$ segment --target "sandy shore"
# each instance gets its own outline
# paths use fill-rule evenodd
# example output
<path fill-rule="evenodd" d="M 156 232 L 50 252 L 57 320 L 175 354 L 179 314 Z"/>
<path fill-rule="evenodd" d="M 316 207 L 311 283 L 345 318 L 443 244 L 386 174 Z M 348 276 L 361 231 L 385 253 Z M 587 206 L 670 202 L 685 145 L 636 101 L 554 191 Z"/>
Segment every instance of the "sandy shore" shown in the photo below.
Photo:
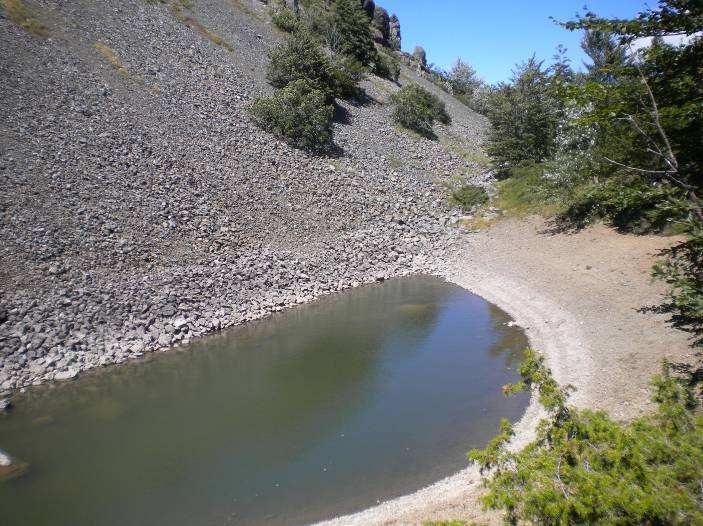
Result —
<path fill-rule="evenodd" d="M 577 389 L 571 400 L 575 406 L 608 410 L 615 418 L 628 419 L 649 408 L 649 381 L 664 357 L 677 362 L 691 361 L 692 357 L 687 335 L 668 326 L 664 316 L 640 311 L 642 307 L 659 304 L 664 288 L 650 279 L 650 268 L 658 252 L 673 242 L 671 238 L 621 235 L 600 225 L 575 234 L 549 233 L 544 221 L 531 219 L 524 221 L 504 221 L 469 239 L 447 263 L 444 277 L 494 303 L 510 314 L 527 333 L 532 347 L 544 353 L 557 381 L 563 384 L 572 383 Z M 500 524 L 499 514 L 484 512 L 477 500 L 481 493 L 480 476 L 475 467 L 468 468 L 415 493 L 389 501 L 358 513 L 321 523 L 325 526 L 357 525 L 420 524 L 426 520 L 453 519 Z M 534 399 L 516 426 L 515 448 L 529 441 L 542 413 Z"/>

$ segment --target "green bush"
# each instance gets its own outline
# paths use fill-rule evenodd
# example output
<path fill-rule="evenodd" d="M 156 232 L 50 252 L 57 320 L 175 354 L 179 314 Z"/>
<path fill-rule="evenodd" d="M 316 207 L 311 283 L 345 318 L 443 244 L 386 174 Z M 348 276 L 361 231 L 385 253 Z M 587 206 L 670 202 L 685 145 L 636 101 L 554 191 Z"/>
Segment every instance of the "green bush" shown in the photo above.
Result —
<path fill-rule="evenodd" d="M 677 244 L 663 253 L 664 258 L 654 267 L 654 276 L 665 281 L 669 286 L 669 300 L 662 309 L 673 314 L 672 319 L 675 326 L 693 333 L 696 338 L 695 344 L 703 346 L 703 221 L 697 218 L 695 214 L 691 214 L 684 225 L 688 236 L 686 240 Z"/>
<path fill-rule="evenodd" d="M 333 65 L 332 72 L 335 92 L 338 97 L 346 99 L 351 98 L 359 98 L 361 91 L 357 84 L 365 77 L 365 67 L 355 59 L 347 56 L 335 56 L 333 59 Z"/>
<path fill-rule="evenodd" d="M 534 387 L 549 416 L 538 425 L 536 439 L 520 451 L 510 451 L 505 447 L 514 433 L 508 420 L 503 421 L 500 432 L 485 449 L 469 452 L 469 459 L 479 464 L 482 471 L 493 470 L 490 478 L 483 480 L 488 490 L 482 502 L 489 508 L 505 510 L 506 524 L 523 523 L 554 525 L 682 525 L 703 524 L 702 490 L 703 472 L 703 417 L 695 412 L 698 402 L 688 386 L 674 379 L 667 364 L 654 381 L 656 412 L 625 424 L 613 421 L 606 413 L 575 409 L 566 405 L 569 389 L 557 386 L 541 356 L 529 350 L 520 371 L 524 381 L 505 389 L 509 393 Z"/>
<path fill-rule="evenodd" d="M 295 81 L 304 79 L 315 85 L 315 89 L 324 92 L 326 98 L 329 102 L 337 93 L 337 81 L 335 77 L 333 65 L 316 40 L 309 34 L 303 31 L 299 31 L 289 36 L 285 43 L 274 48 L 269 53 L 269 61 L 267 77 L 273 87 L 282 88 Z"/>
<path fill-rule="evenodd" d="M 335 0 L 333 10 L 331 26 L 339 41 L 338 48 L 341 53 L 353 57 L 366 67 L 375 62 L 377 55 L 370 27 L 370 21 L 358 0 Z"/>
<path fill-rule="evenodd" d="M 452 192 L 452 201 L 460 206 L 466 213 L 476 206 L 488 203 L 489 197 L 486 191 L 483 187 L 475 185 L 464 185 Z"/>
<path fill-rule="evenodd" d="M 316 151 L 323 150 L 331 144 L 333 131 L 332 124 L 334 109 L 332 105 L 328 103 L 326 92 L 320 90 L 316 84 L 304 79 L 299 79 L 290 83 L 270 97 L 263 97 L 256 100 L 250 111 L 253 118 L 261 128 L 284 139 L 291 145 L 302 149 Z"/>
<path fill-rule="evenodd" d="M 617 228 L 638 233 L 653 231 L 660 231 L 669 225 L 671 218 L 681 216 L 684 195 L 682 191 L 667 184 L 652 185 L 639 177 L 626 176 L 609 180 L 600 184 L 590 184 L 578 189 L 560 218 L 579 227 L 583 226 L 595 219 L 606 220 Z"/>
<path fill-rule="evenodd" d="M 398 124 L 428 138 L 436 137 L 432 128 L 435 120 L 449 125 L 451 120 L 442 101 L 426 90 L 415 84 L 411 84 L 403 87 L 390 98 L 394 104 L 393 119 Z"/>
<path fill-rule="evenodd" d="M 373 70 L 375 74 L 381 77 L 392 81 L 397 82 L 400 75 L 400 62 L 394 57 L 384 52 L 380 52 L 376 61 L 375 60 Z"/>
<path fill-rule="evenodd" d="M 299 19 L 292 10 L 284 8 L 277 10 L 272 13 L 272 20 L 277 27 L 282 30 L 289 33 L 293 33 L 301 28 L 301 24 Z"/>

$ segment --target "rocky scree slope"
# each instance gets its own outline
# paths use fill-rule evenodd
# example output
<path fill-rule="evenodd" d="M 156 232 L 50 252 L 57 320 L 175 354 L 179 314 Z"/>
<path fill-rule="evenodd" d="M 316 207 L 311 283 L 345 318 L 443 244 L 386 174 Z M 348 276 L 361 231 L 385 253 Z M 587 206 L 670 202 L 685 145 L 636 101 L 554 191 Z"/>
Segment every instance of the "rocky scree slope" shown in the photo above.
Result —
<path fill-rule="evenodd" d="M 28 34 L 0 11 L 0 72 L 0 240 L 0 391 L 76 376 L 79 371 L 136 358 L 146 352 L 188 342 L 191 338 L 364 282 L 433 269 L 457 233 L 445 227 L 458 213 L 449 206 L 439 181 L 477 169 L 467 152 L 476 151 L 486 124 L 482 118 L 406 69 L 400 82 L 418 81 L 445 99 L 454 124 L 438 128 L 439 141 L 422 140 L 393 127 L 387 98 L 399 87 L 374 76 L 363 82 L 369 100 L 359 104 L 341 103 L 335 135 L 338 156 L 314 157 L 293 149 L 253 126 L 245 111 L 255 97 L 271 91 L 265 79 L 268 49 L 282 39 L 258 0 L 198 0 L 186 5 L 135 0 L 33 1 L 26 3 L 48 30 L 47 39 Z"/>

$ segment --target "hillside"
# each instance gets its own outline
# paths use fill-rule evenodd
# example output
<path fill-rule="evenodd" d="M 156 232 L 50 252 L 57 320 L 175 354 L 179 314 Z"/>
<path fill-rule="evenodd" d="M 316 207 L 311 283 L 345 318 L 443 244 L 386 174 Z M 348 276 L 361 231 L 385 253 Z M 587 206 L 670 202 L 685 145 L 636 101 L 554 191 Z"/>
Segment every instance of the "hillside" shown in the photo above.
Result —
<path fill-rule="evenodd" d="M 458 212 L 452 211 L 441 183 L 460 173 L 474 173 L 485 120 L 404 67 L 400 82 L 419 81 L 445 101 L 454 124 L 439 127 L 437 142 L 411 136 L 391 124 L 388 98 L 399 86 L 371 75 L 362 85 L 368 98 L 357 106 L 342 101 L 335 129 L 335 156 L 308 156 L 254 127 L 246 112 L 255 96 L 272 91 L 265 79 L 266 51 L 282 39 L 259 0 L 197 0 L 189 4 L 112 0 L 73 2 L 33 1 L 27 5 L 45 37 L 29 34 L 6 16 L 0 19 L 0 46 L 9 51 L 0 57 L 4 97 L 0 98 L 0 204 L 2 211 L 0 257 L 0 387 L 8 389 L 76 375 L 79 370 L 122 361 L 294 304 L 330 291 L 409 272 L 432 269 L 454 233 L 442 227 Z"/>

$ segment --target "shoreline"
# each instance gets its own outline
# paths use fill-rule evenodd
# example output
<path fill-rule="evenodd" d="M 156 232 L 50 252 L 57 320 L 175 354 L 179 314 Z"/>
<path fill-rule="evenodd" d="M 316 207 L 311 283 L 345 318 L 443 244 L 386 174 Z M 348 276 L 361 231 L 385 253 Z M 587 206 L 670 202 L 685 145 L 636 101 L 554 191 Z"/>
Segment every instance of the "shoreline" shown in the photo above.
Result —
<path fill-rule="evenodd" d="M 517 222 L 506 220 L 486 231 L 459 237 L 442 237 L 434 246 L 442 246 L 446 258 L 418 255 L 406 266 L 385 269 L 382 276 L 377 269 L 364 274 L 365 279 L 310 294 L 301 302 L 276 305 L 240 322 L 258 319 L 270 313 L 312 301 L 318 297 L 360 285 L 412 274 L 426 274 L 442 278 L 483 298 L 505 311 L 525 332 L 531 347 L 543 354 L 557 381 L 562 384 L 571 383 L 577 388 L 569 400 L 578 407 L 603 408 L 626 418 L 646 409 L 647 394 L 640 379 L 651 373 L 667 348 L 685 345 L 687 336 L 666 326 L 661 315 L 638 313 L 635 308 L 644 301 L 661 297 L 662 289 L 649 281 L 648 269 L 655 252 L 673 241 L 665 238 L 621 236 L 605 229 L 593 237 L 594 231 L 562 237 L 545 237 L 540 220 Z M 475 467 L 466 467 L 457 473 L 416 491 L 355 513 L 316 523 L 320 526 L 391 524 L 421 524 L 424 520 L 456 519 L 499 524 L 499 514 L 483 511 L 478 500 L 482 491 L 480 475 Z M 628 295 L 602 276 L 573 275 L 575 271 L 562 251 L 589 270 L 578 250 L 593 250 L 596 242 L 595 257 L 605 247 L 610 249 L 619 244 L 611 258 L 614 262 L 616 279 L 624 281 Z M 533 395 L 526 410 L 515 426 L 516 434 L 511 444 L 515 448 L 522 447 L 532 439 L 536 425 L 544 413 Z M 632 353 L 649 335 L 642 327 L 655 334 L 659 346 L 652 349 L 647 362 L 621 362 L 623 358 L 631 359 Z M 624 373 L 612 375 L 627 387 L 626 396 L 610 393 L 602 378 L 623 364 L 627 366 Z M 513 257 L 523 258 L 526 249 L 542 250 L 531 264 L 517 265 Z M 607 333 L 615 330 L 624 332 L 619 341 Z M 526 246 L 518 246 L 516 240 L 526 238 Z M 556 246 L 561 252 L 549 253 Z M 608 366 L 599 370 L 598 363 Z M 582 242 L 589 236 L 590 244 Z M 315 277 L 313 283 L 323 282 Z M 561 274 L 552 265 L 557 264 Z"/>
<path fill-rule="evenodd" d="M 583 350 L 577 321 L 557 305 L 546 298 L 541 297 L 526 286 L 505 280 L 481 270 L 470 271 L 451 264 L 443 272 L 434 274 L 495 305 L 512 317 L 516 324 L 525 332 L 530 346 L 543 354 L 556 379 L 561 383 L 570 383 L 570 374 L 568 361 Z M 481 491 L 481 476 L 477 467 L 469 466 L 456 473 L 407 495 L 395 498 L 358 512 L 315 523 L 315 526 L 363 526 L 375 524 L 414 524 L 446 513 L 461 506 L 463 519 L 469 514 L 473 518 L 483 520 L 497 518 L 497 514 L 483 512 L 478 501 Z M 536 425 L 546 415 L 533 393 L 523 415 L 514 425 L 515 435 L 510 444 L 510 448 L 519 449 L 533 440 Z M 580 388 L 570 399 L 577 406 L 588 404 L 588 399 Z M 590 357 L 586 357 L 590 367 Z"/>

